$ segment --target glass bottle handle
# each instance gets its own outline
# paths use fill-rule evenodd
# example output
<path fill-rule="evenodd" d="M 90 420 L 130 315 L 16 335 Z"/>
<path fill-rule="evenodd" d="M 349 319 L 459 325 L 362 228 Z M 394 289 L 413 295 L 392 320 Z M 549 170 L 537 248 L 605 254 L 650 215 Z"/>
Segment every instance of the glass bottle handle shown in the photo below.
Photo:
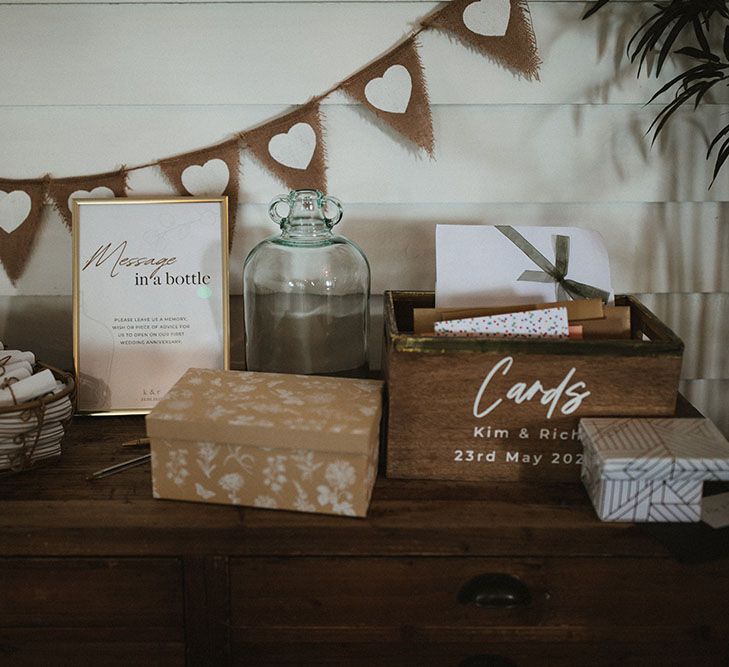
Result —
<path fill-rule="evenodd" d="M 336 197 L 326 196 L 322 198 L 325 222 L 329 227 L 333 227 L 340 222 L 343 216 L 343 211 L 341 202 Z M 326 216 L 326 210 L 327 204 L 332 205 L 337 210 L 335 217 L 331 218 Z"/>
<path fill-rule="evenodd" d="M 288 196 L 284 195 L 280 195 L 270 202 L 269 209 L 268 208 L 269 217 L 280 227 L 286 219 L 279 214 L 277 210 L 277 206 L 282 203 L 286 204 L 290 206 Z"/>

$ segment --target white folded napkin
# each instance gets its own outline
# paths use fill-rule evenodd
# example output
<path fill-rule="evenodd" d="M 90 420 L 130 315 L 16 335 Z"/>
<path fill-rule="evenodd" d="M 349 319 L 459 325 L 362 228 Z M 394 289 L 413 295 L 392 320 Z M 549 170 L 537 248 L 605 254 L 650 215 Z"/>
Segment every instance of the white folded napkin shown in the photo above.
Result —
<path fill-rule="evenodd" d="M 26 361 L 33 365 L 35 364 L 35 356 L 32 352 L 16 350 L 3 350 L 0 354 L 0 362 L 4 362 L 6 364 L 15 363 L 19 361 Z"/>
<path fill-rule="evenodd" d="M 6 365 L 0 369 L 0 383 L 10 380 L 21 380 L 31 376 L 33 373 L 30 363 L 23 361 Z"/>
<path fill-rule="evenodd" d="M 29 401 L 44 395 L 55 390 L 57 386 L 55 378 L 50 370 L 46 369 L 36 374 L 12 384 L 12 393 L 10 388 L 0 389 L 0 406 L 17 404 Z"/>

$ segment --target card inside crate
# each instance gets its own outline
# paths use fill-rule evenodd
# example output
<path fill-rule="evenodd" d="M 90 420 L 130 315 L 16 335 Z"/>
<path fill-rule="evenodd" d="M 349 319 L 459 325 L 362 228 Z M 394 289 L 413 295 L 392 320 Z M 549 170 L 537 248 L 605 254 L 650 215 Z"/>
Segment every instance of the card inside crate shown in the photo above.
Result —
<path fill-rule="evenodd" d="M 633 295 L 615 295 L 615 306 L 629 308 L 631 325 L 630 339 L 583 339 L 501 340 L 497 339 L 459 336 L 437 337 L 415 332 L 414 310 L 418 308 L 435 308 L 435 297 L 433 292 L 421 291 L 387 291 L 385 295 L 385 317 L 389 318 L 388 327 L 391 334 L 406 337 L 409 344 L 424 349 L 488 349 L 493 350 L 502 345 L 526 349 L 530 347 L 546 352 L 552 350 L 573 353 L 575 345 L 584 350 L 596 348 L 603 351 L 614 350 L 616 354 L 639 355 L 649 352 L 683 354 L 683 342 L 677 335 Z"/>

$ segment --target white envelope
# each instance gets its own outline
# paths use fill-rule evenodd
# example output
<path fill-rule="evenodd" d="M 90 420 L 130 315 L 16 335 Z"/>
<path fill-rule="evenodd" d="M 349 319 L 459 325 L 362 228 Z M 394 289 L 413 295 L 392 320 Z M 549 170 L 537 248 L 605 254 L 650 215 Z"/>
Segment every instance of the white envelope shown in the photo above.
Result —
<path fill-rule="evenodd" d="M 496 225 L 436 225 L 436 308 L 457 308 L 477 306 L 517 305 L 549 302 L 559 300 L 558 283 L 516 245 L 512 238 L 522 237 L 539 252 L 552 268 L 556 268 L 557 236 L 569 236 L 569 244 L 566 280 L 588 285 L 603 291 L 610 305 L 614 302 L 608 254 L 601 236 L 597 232 L 571 227 L 505 227 L 503 232 Z"/>

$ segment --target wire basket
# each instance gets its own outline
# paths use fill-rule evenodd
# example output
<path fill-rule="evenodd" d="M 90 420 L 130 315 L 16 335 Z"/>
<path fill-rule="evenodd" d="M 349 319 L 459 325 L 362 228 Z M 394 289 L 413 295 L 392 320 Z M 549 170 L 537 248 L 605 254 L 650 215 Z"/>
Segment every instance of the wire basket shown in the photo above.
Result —
<path fill-rule="evenodd" d="M 73 375 L 42 363 L 37 363 L 33 371 L 48 369 L 62 385 L 52 392 L 34 400 L 17 404 L 0 407 L 0 474 L 20 472 L 55 460 L 61 453 L 60 443 L 65 433 L 64 427 L 70 420 L 73 414 L 76 384 Z"/>

